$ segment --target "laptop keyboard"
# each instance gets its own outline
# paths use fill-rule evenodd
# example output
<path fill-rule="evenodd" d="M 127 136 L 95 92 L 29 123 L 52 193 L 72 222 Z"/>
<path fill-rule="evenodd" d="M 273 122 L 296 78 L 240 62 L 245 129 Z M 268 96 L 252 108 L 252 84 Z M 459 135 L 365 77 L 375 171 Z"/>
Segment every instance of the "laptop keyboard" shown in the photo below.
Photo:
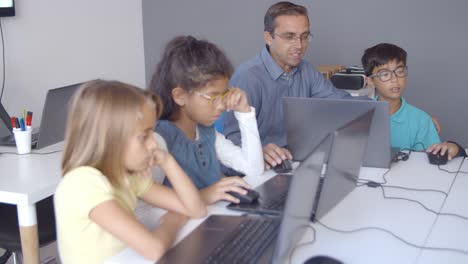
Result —
<path fill-rule="evenodd" d="M 285 205 L 288 192 L 283 192 L 274 199 L 271 200 L 266 203 L 261 207 L 265 207 L 263 208 L 273 210 L 279 211 L 281 211 L 283 210 Z"/>
<path fill-rule="evenodd" d="M 232 233 L 232 234 L 219 244 L 205 261 L 206 264 L 229 263 L 255 263 L 262 255 L 264 251 L 277 236 L 279 231 L 280 220 L 273 218 L 257 218 L 253 219 L 247 219 L 238 226 Z"/>

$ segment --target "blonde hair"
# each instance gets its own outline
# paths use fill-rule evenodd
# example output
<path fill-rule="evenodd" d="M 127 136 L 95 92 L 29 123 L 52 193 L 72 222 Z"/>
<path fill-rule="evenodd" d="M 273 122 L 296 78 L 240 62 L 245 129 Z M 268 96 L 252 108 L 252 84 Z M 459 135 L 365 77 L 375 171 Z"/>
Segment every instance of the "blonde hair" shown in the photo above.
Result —
<path fill-rule="evenodd" d="M 75 168 L 81 166 L 91 166 L 101 171 L 115 187 L 121 186 L 126 171 L 123 164 L 123 157 L 127 142 L 133 133 L 138 121 L 142 114 L 142 108 L 146 103 L 153 107 L 158 118 L 162 110 L 161 102 L 157 96 L 139 88 L 117 81 L 94 80 L 82 85 L 73 97 L 68 115 L 65 138 L 65 144 L 62 165 L 62 171 L 63 175 Z"/>

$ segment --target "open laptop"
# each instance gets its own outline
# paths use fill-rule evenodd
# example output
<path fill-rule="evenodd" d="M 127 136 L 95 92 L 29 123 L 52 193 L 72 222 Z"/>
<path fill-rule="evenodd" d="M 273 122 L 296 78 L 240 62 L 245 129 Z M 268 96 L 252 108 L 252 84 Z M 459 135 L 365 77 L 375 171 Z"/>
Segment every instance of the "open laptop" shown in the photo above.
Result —
<path fill-rule="evenodd" d="M 389 106 L 387 102 L 383 102 L 367 100 L 326 99 L 314 98 L 306 98 L 284 97 L 283 102 L 285 127 L 287 132 L 287 147 L 291 152 L 295 160 L 301 161 L 307 156 L 310 151 L 324 136 L 342 126 L 350 120 L 362 114 L 371 109 L 375 109 L 370 130 L 369 139 L 364 159 L 364 166 L 370 167 L 389 168 L 392 160 L 392 152 L 398 152 L 397 148 L 392 150 L 390 143 L 390 123 Z M 307 117 L 305 121 L 303 117 Z"/>
<path fill-rule="evenodd" d="M 335 143 L 334 150 L 339 153 L 334 153 L 332 166 L 328 166 L 329 174 L 343 174 L 345 171 L 347 176 L 354 179 L 358 179 L 361 166 L 366 147 L 372 120 L 375 112 L 373 108 L 339 128 L 333 131 Z M 236 204 L 232 203 L 227 206 L 229 209 L 251 213 L 277 215 L 282 213 L 285 205 L 285 201 L 288 194 L 288 189 L 292 178 L 290 174 L 278 174 L 254 189 L 259 193 L 259 198 L 256 202 L 249 204 Z M 339 189 L 344 188 L 350 188 L 350 186 L 344 185 L 335 187 Z M 304 187 L 309 189 L 309 186 Z"/>
<path fill-rule="evenodd" d="M 68 112 L 68 104 L 70 99 L 81 83 L 80 83 L 48 90 L 45 101 L 40 126 L 37 130 L 33 128 L 32 141 L 32 147 L 38 149 L 63 141 L 65 132 L 66 121 Z M 15 142 L 9 115 L 0 103 L 0 145 L 15 146 Z"/>
<path fill-rule="evenodd" d="M 320 219 L 345 197 L 355 188 L 359 171 L 367 141 L 373 110 L 371 110 L 343 127 L 329 134 L 323 139 L 294 172 L 288 192 L 284 214 L 280 217 L 260 215 L 252 216 L 211 215 L 177 245 L 166 253 L 157 263 L 286 263 L 293 249 L 304 233 L 311 220 Z M 353 154 L 351 159 L 347 159 L 347 154 Z"/>

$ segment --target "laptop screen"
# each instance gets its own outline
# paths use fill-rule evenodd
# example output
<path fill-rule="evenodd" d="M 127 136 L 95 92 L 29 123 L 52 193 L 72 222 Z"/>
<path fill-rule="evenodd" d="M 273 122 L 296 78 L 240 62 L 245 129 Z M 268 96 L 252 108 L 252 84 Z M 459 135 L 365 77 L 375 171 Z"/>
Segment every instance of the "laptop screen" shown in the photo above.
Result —
<path fill-rule="evenodd" d="M 371 123 L 374 113 L 373 109 L 352 120 L 332 133 L 329 133 L 307 157 L 295 171 L 289 190 L 282 222 L 274 257 L 275 263 L 284 263 L 288 258 L 292 249 L 301 238 L 309 225 L 311 220 L 320 219 L 340 202 L 355 188 L 366 149 Z"/>
<path fill-rule="evenodd" d="M 328 133 L 332 133 L 346 123 L 372 109 L 375 109 L 370 131 L 369 142 L 364 159 L 364 166 L 372 167 L 389 168 L 391 160 L 390 133 L 390 125 L 389 108 L 388 103 L 369 100 L 324 99 L 316 98 L 301 98 L 283 97 L 285 127 L 287 132 L 287 145 L 295 160 L 302 161 L 310 152 Z M 304 122 L 304 117 L 306 117 L 307 122 Z"/>
<path fill-rule="evenodd" d="M 366 149 L 368 140 L 371 123 L 375 110 L 371 110 L 338 129 L 333 134 L 333 142 L 322 188 L 318 203 L 317 209 L 315 213 L 315 218 L 320 219 L 332 209 L 352 191 L 356 186 Z"/>
<path fill-rule="evenodd" d="M 82 83 L 79 83 L 63 87 L 48 90 L 42 114 L 41 122 L 39 130 L 39 136 L 37 146 L 38 149 L 51 145 L 64 140 L 66 123 L 68 112 L 69 102 L 75 92 Z"/>
<path fill-rule="evenodd" d="M 274 259 L 274 263 L 285 263 L 294 245 L 296 245 L 306 230 L 309 223 L 310 216 L 313 214 L 313 209 L 317 192 L 318 192 L 322 169 L 324 164 L 326 164 L 329 155 L 332 142 L 332 135 L 327 135 L 319 144 L 316 148 L 301 164 L 294 172 L 289 189 L 279 235 L 276 246 Z"/>
<path fill-rule="evenodd" d="M 0 138 L 1 138 L 12 135 L 11 129 L 12 130 L 10 121 L 10 117 L 6 110 L 4 108 L 2 104 L 0 102 Z"/>

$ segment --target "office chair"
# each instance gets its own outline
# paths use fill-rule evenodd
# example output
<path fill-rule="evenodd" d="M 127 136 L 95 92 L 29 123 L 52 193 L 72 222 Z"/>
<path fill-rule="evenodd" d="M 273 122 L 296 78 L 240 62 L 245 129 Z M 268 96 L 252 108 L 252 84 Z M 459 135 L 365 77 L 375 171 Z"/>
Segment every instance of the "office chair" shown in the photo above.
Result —
<path fill-rule="evenodd" d="M 0 248 L 7 250 L 0 258 L 0 264 L 5 264 L 12 254 L 14 263 L 22 263 L 21 244 L 18 220 L 16 205 L 6 204 L 0 204 Z M 44 246 L 56 240 L 56 233 L 55 218 L 53 202 L 53 195 L 40 201 L 36 205 L 37 216 L 38 222 L 38 227 L 39 247 Z"/>

